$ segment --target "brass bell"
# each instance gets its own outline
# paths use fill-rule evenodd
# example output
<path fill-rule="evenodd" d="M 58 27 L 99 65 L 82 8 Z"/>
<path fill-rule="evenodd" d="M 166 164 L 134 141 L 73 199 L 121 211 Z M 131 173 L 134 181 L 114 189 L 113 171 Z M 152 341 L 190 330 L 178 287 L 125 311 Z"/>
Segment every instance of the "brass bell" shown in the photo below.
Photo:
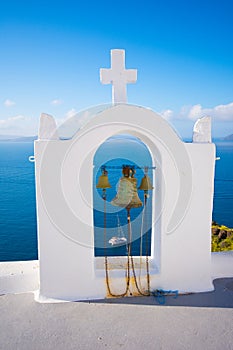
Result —
<path fill-rule="evenodd" d="M 122 207 L 126 207 L 131 202 L 133 195 L 133 185 L 131 181 L 126 177 L 122 177 L 120 180 L 118 188 L 118 191 L 116 196 L 111 202 L 112 205 Z"/>
<path fill-rule="evenodd" d="M 137 189 L 137 179 L 132 177 L 128 177 L 124 176 L 120 180 L 118 191 L 116 196 L 111 202 L 112 205 L 126 208 L 128 209 L 140 207 L 142 206 L 142 202 L 138 196 Z M 123 174 L 125 175 L 124 171 Z"/>
<path fill-rule="evenodd" d="M 140 199 L 138 195 L 137 188 L 137 179 L 132 177 L 133 178 L 129 178 L 129 179 L 133 184 L 133 195 L 130 203 L 127 207 L 128 209 L 131 208 L 137 208 L 142 206 L 143 205 L 141 200 Z"/>
<path fill-rule="evenodd" d="M 104 189 L 111 188 L 111 186 L 108 179 L 108 173 L 105 169 L 102 171 L 102 175 L 99 176 L 98 183 L 96 186 L 96 188 Z"/>
<path fill-rule="evenodd" d="M 151 183 L 150 177 L 146 174 L 145 174 L 141 181 L 141 183 L 138 189 L 140 190 L 149 191 L 147 190 L 152 190 L 153 188 L 152 184 Z"/>

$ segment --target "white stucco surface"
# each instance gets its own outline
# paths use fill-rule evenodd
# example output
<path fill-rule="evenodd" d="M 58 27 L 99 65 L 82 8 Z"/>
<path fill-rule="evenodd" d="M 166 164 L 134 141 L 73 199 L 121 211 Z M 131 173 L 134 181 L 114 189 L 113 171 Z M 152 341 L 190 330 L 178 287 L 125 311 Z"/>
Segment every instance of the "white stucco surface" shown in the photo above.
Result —
<path fill-rule="evenodd" d="M 113 104 L 116 103 L 127 103 L 127 92 L 126 88 L 127 84 L 131 83 L 135 83 L 137 80 L 137 69 L 125 69 L 125 50 L 113 49 L 111 52 L 111 68 L 109 69 L 104 68 L 100 69 L 100 80 L 102 84 L 112 84 L 112 100 Z"/>
<path fill-rule="evenodd" d="M 195 122 L 193 130 L 193 142 L 196 143 L 210 143 L 212 142 L 211 127 L 211 117 L 207 116 L 204 117 L 199 119 Z"/>
<path fill-rule="evenodd" d="M 126 105 L 117 105 L 100 113 L 81 128 L 71 140 L 46 141 L 40 140 L 35 143 L 37 212 L 40 271 L 40 290 L 39 297 L 66 300 L 80 300 L 106 297 L 106 285 L 103 265 L 96 269 L 98 258 L 94 258 L 93 215 L 93 158 L 98 147 L 110 136 L 120 133 L 128 133 L 141 139 L 150 150 L 153 163 L 156 167 L 155 186 L 153 197 L 152 255 L 150 259 L 151 275 L 151 289 L 179 290 L 179 292 L 199 292 L 213 289 L 211 270 L 211 223 L 215 158 L 215 145 L 210 143 L 187 144 L 182 142 L 168 123 L 153 111 L 139 107 Z M 115 293 L 122 291 L 122 277 L 125 273 L 118 270 L 119 276 L 111 279 Z M 146 278 L 142 282 L 146 289 Z"/>
<path fill-rule="evenodd" d="M 36 261 L 28 261 L 6 262 L 0 262 L 0 294 L 23 293 L 38 290 L 39 286 L 39 263 L 36 259 Z"/>
<path fill-rule="evenodd" d="M 233 251 L 225 251 L 223 252 L 215 252 L 211 254 L 211 258 L 212 262 L 211 261 L 212 275 L 213 279 L 227 277 L 233 277 Z"/>
<path fill-rule="evenodd" d="M 46 298 L 42 299 L 38 292 L 39 290 L 39 260 L 33 261 L 26 261 L 4 262 L 0 262 L 0 295 L 7 294 L 26 293 L 31 292 L 35 292 L 36 299 L 40 297 L 40 301 L 47 302 L 51 301 L 56 302 L 56 300 Z M 212 280 L 220 278 L 233 278 L 233 251 L 227 251 L 225 252 L 211 253 L 211 274 Z M 101 277 L 104 277 L 104 274 L 101 268 Z M 96 267 L 98 271 L 98 265 L 96 261 Z"/>
<path fill-rule="evenodd" d="M 40 125 L 38 133 L 38 139 L 56 140 L 60 139 L 59 138 L 55 121 L 53 117 L 47 114 L 43 113 L 42 112 L 40 119 Z"/>

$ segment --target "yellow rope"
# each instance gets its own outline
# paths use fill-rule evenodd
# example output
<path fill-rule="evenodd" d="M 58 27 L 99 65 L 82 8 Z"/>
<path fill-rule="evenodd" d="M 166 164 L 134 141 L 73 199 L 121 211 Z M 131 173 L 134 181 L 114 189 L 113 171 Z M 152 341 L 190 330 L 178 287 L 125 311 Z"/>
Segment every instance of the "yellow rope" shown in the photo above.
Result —
<path fill-rule="evenodd" d="M 128 232 L 128 252 L 127 257 L 126 280 L 126 287 L 124 292 L 119 294 L 114 294 L 111 290 L 109 279 L 108 259 L 106 253 L 106 196 L 103 195 L 104 203 L 104 239 L 105 261 L 105 270 L 106 282 L 108 293 L 110 296 L 115 297 L 122 297 L 126 296 L 129 290 L 130 280 L 130 261 L 131 259 L 131 264 L 135 285 L 137 290 L 139 294 L 145 296 L 149 296 L 150 294 L 150 278 L 149 271 L 148 248 L 148 233 L 146 232 L 146 258 L 147 278 L 147 282 L 148 292 L 146 293 L 142 292 L 138 285 L 137 280 L 134 263 L 133 257 L 131 253 L 131 245 L 132 235 L 131 226 L 130 213 L 130 209 L 127 209 Z M 142 249 L 140 249 L 140 274 L 141 272 L 141 263 Z M 145 205 L 146 203 L 146 199 L 144 199 Z M 142 223 L 143 225 L 143 220 Z M 141 239 L 142 241 L 142 236 Z M 140 282 L 140 277 L 139 280 Z"/>

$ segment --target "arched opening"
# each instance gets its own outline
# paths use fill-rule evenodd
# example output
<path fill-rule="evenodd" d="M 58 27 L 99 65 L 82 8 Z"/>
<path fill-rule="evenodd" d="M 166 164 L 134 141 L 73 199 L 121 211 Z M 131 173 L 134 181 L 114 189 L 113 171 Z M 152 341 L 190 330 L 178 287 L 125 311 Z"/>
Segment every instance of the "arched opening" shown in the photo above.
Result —
<path fill-rule="evenodd" d="M 128 220 L 127 209 L 121 206 L 113 205 L 114 200 L 119 194 L 119 190 L 122 185 L 122 179 L 124 176 L 122 173 L 123 166 L 128 166 L 135 171 L 134 177 L 136 184 L 138 198 L 136 199 L 140 205 L 130 208 L 130 221 L 132 237 L 131 244 L 131 254 L 134 256 L 151 256 L 152 220 L 152 204 L 153 190 L 144 191 L 138 189 L 145 174 L 145 167 L 150 180 L 153 187 L 154 168 L 151 154 L 146 145 L 138 138 L 129 134 L 117 134 L 107 139 L 97 150 L 94 157 L 93 184 L 93 207 L 94 229 L 94 252 L 96 257 L 109 256 L 125 256 L 129 253 L 127 252 L 128 228 Z M 104 168 L 107 172 L 108 180 L 111 186 L 103 192 L 103 188 L 95 188 L 103 171 Z M 107 197 L 103 199 L 103 194 Z"/>

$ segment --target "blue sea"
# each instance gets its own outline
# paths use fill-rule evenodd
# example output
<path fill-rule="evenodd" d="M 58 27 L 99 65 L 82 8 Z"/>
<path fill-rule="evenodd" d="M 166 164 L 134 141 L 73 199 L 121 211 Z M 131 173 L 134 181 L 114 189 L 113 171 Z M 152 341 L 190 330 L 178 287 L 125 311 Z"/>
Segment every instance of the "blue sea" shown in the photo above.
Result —
<path fill-rule="evenodd" d="M 33 155 L 33 142 L 18 143 L 0 142 L 0 261 L 34 260 L 38 258 L 37 251 L 36 210 L 34 168 L 34 163 L 29 162 L 28 157 Z M 216 142 L 217 150 L 217 156 L 222 158 L 216 162 L 215 187 L 213 219 L 219 223 L 233 228 L 233 142 Z M 125 154 L 115 155 L 113 158 L 121 165 L 126 163 L 144 165 L 150 163 L 150 158 L 146 159 L 144 145 L 136 142 L 132 139 L 125 141 L 134 151 L 137 146 L 135 153 L 138 157 L 138 161 L 130 163 L 129 157 Z M 116 139 L 104 146 L 95 159 L 96 166 L 94 176 L 96 182 L 100 173 L 99 166 L 105 162 L 107 151 L 112 156 L 114 155 L 113 146 L 118 142 L 122 150 L 126 148 L 122 140 Z M 102 230 L 103 214 L 99 208 L 102 205 L 100 199 L 101 194 L 99 191 L 95 193 L 94 203 L 96 203 L 96 208 L 94 212 L 95 226 L 95 232 Z M 127 219 L 123 210 L 112 217 L 108 216 L 108 225 L 116 227 L 119 216 L 120 223 L 124 225 Z M 109 198 L 113 199 L 116 193 L 116 178 L 121 177 L 120 172 L 109 172 L 109 178 L 114 184 L 109 193 Z M 101 255 L 101 248 L 98 248 L 100 242 L 96 242 L 96 246 L 95 253 Z M 140 214 L 140 209 L 131 210 L 135 217 Z M 117 248 L 120 255 L 125 255 L 125 248 Z M 138 250 L 137 241 L 133 248 L 136 255 Z M 137 177 L 142 178 L 143 173 L 137 172 Z M 111 159 L 107 165 L 112 166 Z M 143 200 L 143 195 L 139 193 L 141 200 Z"/>

